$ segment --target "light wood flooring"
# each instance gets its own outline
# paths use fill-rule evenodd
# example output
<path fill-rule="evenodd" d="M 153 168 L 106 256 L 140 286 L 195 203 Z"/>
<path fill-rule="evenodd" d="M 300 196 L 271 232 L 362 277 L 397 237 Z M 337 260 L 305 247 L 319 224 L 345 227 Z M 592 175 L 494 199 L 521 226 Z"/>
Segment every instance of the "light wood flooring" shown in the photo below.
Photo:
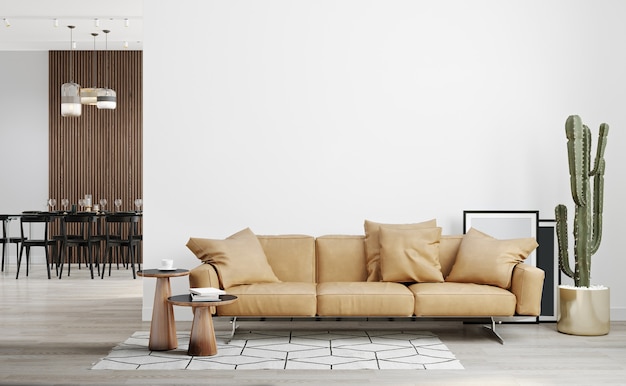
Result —
<path fill-rule="evenodd" d="M 86 269 L 73 269 L 70 278 L 47 280 L 44 266 L 34 266 L 30 276 L 15 280 L 15 266 L 11 264 L 9 273 L 0 273 L 0 385 L 71 384 L 138 385 L 204 384 L 217 385 L 373 385 L 377 384 L 392 385 L 596 385 L 603 384 L 626 385 L 626 322 L 613 322 L 610 335 L 599 337 L 577 337 L 558 333 L 554 323 L 528 324 L 504 324 L 497 327 L 506 342 L 503 346 L 483 331 L 482 326 L 448 321 L 367 321 L 363 320 L 306 322 L 274 321 L 243 321 L 241 328 L 312 328 L 329 329 L 360 328 L 364 329 L 387 328 L 430 330 L 436 333 L 462 363 L 466 370 L 390 371 L 296 371 L 126 371 L 90 370 L 91 366 L 134 332 L 149 329 L 149 322 L 141 322 L 142 290 L 142 277 L 133 280 L 130 271 L 114 271 L 111 277 L 91 280 Z M 217 319 L 216 330 L 229 329 L 227 320 Z M 190 322 L 177 322 L 177 330 L 190 330 Z"/>

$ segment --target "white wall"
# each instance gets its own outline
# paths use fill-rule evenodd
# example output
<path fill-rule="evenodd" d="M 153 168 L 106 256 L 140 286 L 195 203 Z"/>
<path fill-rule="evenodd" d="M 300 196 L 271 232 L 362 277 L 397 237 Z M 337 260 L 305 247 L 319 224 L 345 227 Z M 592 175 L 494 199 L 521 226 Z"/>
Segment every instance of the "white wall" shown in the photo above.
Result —
<path fill-rule="evenodd" d="M 626 320 L 626 294 L 621 228 L 626 209 L 620 202 L 626 189 L 620 170 L 626 156 L 619 148 L 625 143 L 623 109 L 626 86 L 626 26 L 621 20 L 626 4 L 618 1 L 465 1 L 330 0 L 326 1 L 188 1 L 144 3 L 145 14 L 145 219 L 145 266 L 155 266 L 160 258 L 173 257 L 179 267 L 192 268 L 199 263 L 184 245 L 190 236 L 221 238 L 248 226 L 256 233 L 361 234 L 364 218 L 385 222 L 410 222 L 436 217 L 447 233 L 461 233 L 463 209 L 539 209 L 541 218 L 553 218 L 553 207 L 559 202 L 571 203 L 563 123 L 569 114 L 580 114 L 597 136 L 597 125 L 606 121 L 613 127 L 606 153 L 607 163 L 603 245 L 594 259 L 593 282 L 612 286 L 612 318 Z M 155 282 L 144 281 L 144 318 L 150 317 Z M 172 279 L 173 293 L 186 292 L 187 278 Z M 192 316 L 178 309 L 180 319 Z"/>
<path fill-rule="evenodd" d="M 612 127 L 606 154 L 607 162 L 603 243 L 594 261 L 593 282 L 612 286 L 612 319 L 626 321 L 626 302 L 620 228 L 626 209 L 620 200 L 626 192 L 619 168 L 625 161 L 622 105 L 625 99 L 625 26 L 619 19 L 626 9 L 623 2 L 568 0 L 512 2 L 451 0 L 435 2 L 409 1 L 183 1 L 167 4 L 146 1 L 144 141 L 145 243 L 146 267 L 155 266 L 162 257 L 175 257 L 178 267 L 193 268 L 198 262 L 184 245 L 190 236 L 224 237 L 248 225 L 257 233 L 362 234 L 363 220 L 405 222 L 437 217 L 445 233 L 461 233 L 463 209 L 539 209 L 542 218 L 552 218 L 554 205 L 563 201 L 571 206 L 563 125 L 568 114 L 580 114 L 596 135 L 599 123 L 608 122 Z M 48 185 L 47 52 L 0 52 L 0 126 L 2 174 L 1 213 L 43 207 Z M 150 318 L 155 281 L 144 278 L 144 319 Z M 186 292 L 187 278 L 174 278 L 171 284 L 175 293 Z M 190 311 L 177 307 L 178 319 L 191 319 Z"/>
<path fill-rule="evenodd" d="M 45 210 L 48 191 L 48 52 L 21 52 L 0 51 L 0 174 L 1 178 L 0 199 L 0 213 L 7 214 L 20 213 L 24 210 Z M 10 228 L 10 234 L 19 234 L 19 223 L 13 221 Z M 15 267 L 15 250 L 10 248 L 10 267 Z M 38 255 L 39 251 L 32 250 L 34 255 Z"/>

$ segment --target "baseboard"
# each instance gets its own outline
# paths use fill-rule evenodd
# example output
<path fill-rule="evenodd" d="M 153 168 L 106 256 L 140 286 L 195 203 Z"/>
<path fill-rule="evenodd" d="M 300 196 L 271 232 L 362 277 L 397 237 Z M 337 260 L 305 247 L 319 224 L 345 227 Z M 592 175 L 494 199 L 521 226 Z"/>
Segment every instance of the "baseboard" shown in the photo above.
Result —
<path fill-rule="evenodd" d="M 613 321 L 626 321 L 626 307 L 612 307 L 610 311 L 610 320 Z"/>

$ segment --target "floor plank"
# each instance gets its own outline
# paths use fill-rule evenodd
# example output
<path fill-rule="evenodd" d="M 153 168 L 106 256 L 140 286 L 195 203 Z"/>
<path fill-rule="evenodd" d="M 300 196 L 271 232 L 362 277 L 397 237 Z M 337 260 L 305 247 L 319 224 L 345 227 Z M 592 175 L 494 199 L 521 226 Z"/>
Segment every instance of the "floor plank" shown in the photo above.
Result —
<path fill-rule="evenodd" d="M 91 366 L 134 332 L 149 329 L 149 322 L 141 322 L 142 278 L 132 279 L 129 272 L 114 272 L 110 278 L 90 280 L 88 269 L 73 269 L 69 278 L 47 280 L 44 266 L 34 266 L 29 277 L 22 276 L 15 280 L 15 266 L 10 266 L 10 272 L 0 274 L 0 385 L 74 384 L 128 385 L 203 384 L 238 385 L 281 385 L 286 384 L 327 385 L 555 385 L 626 384 L 626 322 L 612 322 L 610 335 L 598 337 L 579 337 L 557 333 L 555 323 L 527 324 L 501 324 L 497 329 L 506 341 L 502 346 L 485 332 L 480 324 L 463 324 L 456 321 L 360 320 L 290 321 L 286 319 L 270 321 L 243 321 L 239 328 L 254 329 L 300 328 L 343 329 L 359 328 L 368 329 L 388 328 L 429 330 L 437 334 L 461 362 L 466 370 L 403 371 L 399 370 L 327 371 L 126 371 L 90 370 Z M 230 329 L 228 320 L 217 318 L 216 324 L 219 335 Z M 190 322 L 177 322 L 178 330 L 190 330 Z"/>

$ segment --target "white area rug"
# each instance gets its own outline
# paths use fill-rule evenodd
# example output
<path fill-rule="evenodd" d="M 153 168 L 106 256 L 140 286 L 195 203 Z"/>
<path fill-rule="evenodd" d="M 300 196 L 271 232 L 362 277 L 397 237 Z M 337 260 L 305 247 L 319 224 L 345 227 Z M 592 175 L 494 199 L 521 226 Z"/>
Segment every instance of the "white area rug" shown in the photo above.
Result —
<path fill-rule="evenodd" d="M 232 369 L 243 370 L 280 369 L 317 369 L 321 370 L 340 369 L 406 369 L 419 370 L 442 369 L 464 369 L 461 364 L 435 334 L 425 331 L 414 331 L 406 332 L 394 330 L 378 331 L 346 330 L 242 331 L 238 330 L 233 340 L 227 344 L 223 338 L 217 337 L 218 355 L 205 357 L 187 355 L 189 332 L 178 332 L 178 348 L 170 351 L 149 351 L 148 346 L 149 332 L 145 331 L 136 332 L 127 340 L 114 348 L 109 355 L 94 365 L 91 369 L 100 370 L 201 370 L 212 369 L 217 370 Z"/>

